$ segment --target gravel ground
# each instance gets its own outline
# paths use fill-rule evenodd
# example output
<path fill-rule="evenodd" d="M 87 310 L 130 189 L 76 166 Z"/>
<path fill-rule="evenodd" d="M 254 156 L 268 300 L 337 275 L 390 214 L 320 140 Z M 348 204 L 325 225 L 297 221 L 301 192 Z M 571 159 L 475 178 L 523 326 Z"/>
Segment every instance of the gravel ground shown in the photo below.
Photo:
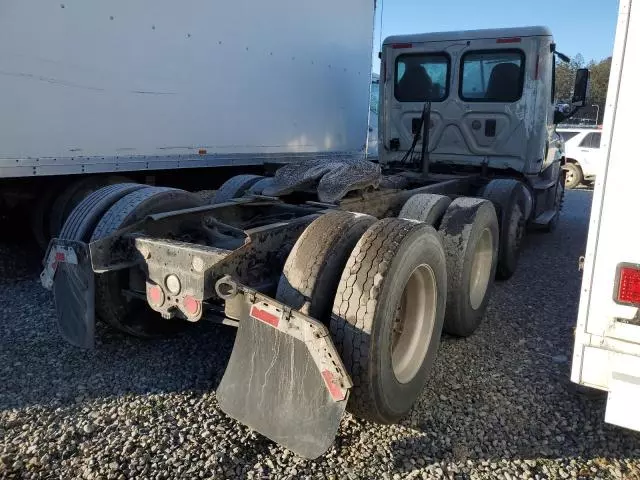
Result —
<path fill-rule="evenodd" d="M 419 403 L 401 425 L 377 426 L 345 416 L 334 446 L 321 460 L 305 461 L 226 417 L 218 408 L 214 390 L 221 377 L 232 346 L 233 329 L 199 324 L 176 339 L 148 342 L 134 340 L 100 329 L 96 352 L 86 352 L 66 345 L 57 334 L 51 298 L 37 283 L 38 263 L 32 250 L 19 243 L 0 245 L 0 428 L 0 476 L 10 478 L 341 478 L 640 478 L 640 434 L 603 424 L 605 396 L 580 394 L 568 380 L 580 279 L 576 260 L 584 249 L 591 191 L 572 191 L 568 195 L 559 229 L 552 235 L 532 234 L 528 238 L 520 269 L 512 280 L 497 285 L 484 324 L 469 340 L 444 338 L 435 373 Z"/>

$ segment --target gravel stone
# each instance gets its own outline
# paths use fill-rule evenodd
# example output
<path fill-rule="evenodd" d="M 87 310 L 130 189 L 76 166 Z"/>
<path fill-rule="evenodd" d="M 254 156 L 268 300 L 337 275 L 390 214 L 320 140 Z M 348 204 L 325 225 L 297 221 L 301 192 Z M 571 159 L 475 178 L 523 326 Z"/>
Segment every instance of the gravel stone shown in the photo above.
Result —
<path fill-rule="evenodd" d="M 426 479 L 611 478 L 640 479 L 640 434 L 603 423 L 606 396 L 593 391 L 585 395 L 570 382 L 569 377 L 581 276 L 575 265 L 585 248 L 591 192 L 584 190 L 569 191 L 559 226 L 553 234 L 528 234 L 518 270 L 510 281 L 497 283 L 483 323 L 475 334 L 465 340 L 444 336 L 433 375 L 413 411 L 398 425 L 374 425 L 345 414 L 335 442 L 325 456 L 313 461 L 303 459 L 225 416 L 218 408 L 215 393 L 233 345 L 234 329 L 200 322 L 174 338 L 142 341 L 97 326 L 97 349 L 86 352 L 66 344 L 58 334 L 51 295 L 39 286 L 40 255 L 24 241 L 0 240 L 0 439 L 0 478 L 169 479 L 177 478 Z"/>

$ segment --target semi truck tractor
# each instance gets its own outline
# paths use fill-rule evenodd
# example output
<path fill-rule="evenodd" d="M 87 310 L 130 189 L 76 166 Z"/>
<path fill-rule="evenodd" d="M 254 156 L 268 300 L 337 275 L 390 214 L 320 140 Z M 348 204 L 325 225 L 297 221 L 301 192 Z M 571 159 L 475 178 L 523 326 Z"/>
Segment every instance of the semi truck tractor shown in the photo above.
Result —
<path fill-rule="evenodd" d="M 213 2 L 187 0 L 179 4 L 165 0 L 118 0 L 103 2 L 29 0 L 4 4 L 0 16 L 0 188 L 0 216 L 10 217 L 2 230 L 22 227 L 21 219 L 28 218 L 35 237 L 45 248 L 50 236 L 57 236 L 68 214 L 88 194 L 104 186 L 126 181 L 194 189 L 216 189 L 238 168 L 259 173 L 264 165 L 325 156 L 362 156 L 366 142 L 374 10 L 373 0 L 329 1 L 317 3 L 281 1 L 259 2 L 248 0 Z"/>
<path fill-rule="evenodd" d="M 278 168 L 273 175 L 242 173 L 227 180 L 209 200 L 188 191 L 129 183 L 109 185 L 88 195 L 70 213 L 59 235 L 49 243 L 41 280 L 54 294 L 59 329 L 64 338 L 80 347 L 93 348 L 96 319 L 130 335 L 145 337 L 165 334 L 191 322 L 210 321 L 238 327 L 234 345 L 224 376 L 216 389 L 220 408 L 230 416 L 304 457 L 317 458 L 331 446 L 345 410 L 360 418 L 379 423 L 397 423 L 415 404 L 433 367 L 442 331 L 461 337 L 471 335 L 482 321 L 495 279 L 507 279 L 515 272 L 522 238 L 528 228 L 551 230 L 558 224 L 564 190 L 562 143 L 554 128 L 565 116 L 554 111 L 553 82 L 557 53 L 550 31 L 542 27 L 518 28 L 422 34 L 387 38 L 381 52 L 378 158 L 374 161 L 347 156 L 310 156 Z M 356 44 L 339 64 L 325 57 L 322 72 L 333 80 L 325 101 L 339 102 L 346 81 L 362 84 L 358 97 L 369 97 L 370 79 L 361 63 L 370 60 L 370 52 Z M 326 142 L 366 137 L 368 108 L 364 100 L 358 112 L 342 111 L 342 123 L 320 111 Z M 271 112 L 261 112 L 265 120 L 296 125 L 301 146 L 317 140 L 291 110 L 269 120 Z M 304 90 L 304 102 L 318 93 L 296 75 L 278 88 L 284 96 L 289 89 Z M 584 106 L 589 72 L 581 70 L 577 74 L 573 106 Z M 262 87 L 276 63 L 241 80 L 248 89 Z M 350 1 L 349 8 L 359 5 L 372 33 L 372 2 Z M 328 30 L 321 35 L 329 50 L 344 47 L 334 43 Z M 279 27 L 295 45 L 297 27 L 285 28 Z M 251 123 L 235 133 L 238 139 L 258 125 Z M 233 83 L 236 74 L 225 70 L 225 76 Z M 315 66 L 318 56 L 304 59 Z"/>
<path fill-rule="evenodd" d="M 602 160 L 604 167 L 596 178 L 586 251 L 582 260 L 584 270 L 577 323 L 571 377 L 576 383 L 608 392 L 605 420 L 610 423 L 640 431 L 640 416 L 636 410 L 640 392 L 640 226 L 634 213 L 637 207 L 637 179 L 640 174 L 640 165 L 634 153 L 637 131 L 634 120 L 637 104 L 637 86 L 640 81 L 640 68 L 637 61 L 640 50 L 640 3 L 636 0 L 622 0 L 620 5 L 602 136 Z"/>

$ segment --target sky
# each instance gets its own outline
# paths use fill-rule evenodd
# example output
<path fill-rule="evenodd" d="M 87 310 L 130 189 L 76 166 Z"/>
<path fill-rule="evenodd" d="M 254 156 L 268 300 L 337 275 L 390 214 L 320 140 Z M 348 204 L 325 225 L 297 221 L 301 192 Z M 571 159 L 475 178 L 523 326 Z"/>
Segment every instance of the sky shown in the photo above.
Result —
<path fill-rule="evenodd" d="M 581 53 L 587 62 L 592 59 L 600 60 L 611 55 L 613 47 L 619 0 L 449 0 L 378 0 L 375 29 L 374 60 L 373 70 L 377 72 L 379 68 L 379 62 L 377 58 L 381 37 L 398 34 L 508 27 L 535 25 L 545 25 L 551 28 L 557 46 L 557 50 L 571 57 Z M 380 32 L 380 15 L 383 11 L 382 30 Z"/>

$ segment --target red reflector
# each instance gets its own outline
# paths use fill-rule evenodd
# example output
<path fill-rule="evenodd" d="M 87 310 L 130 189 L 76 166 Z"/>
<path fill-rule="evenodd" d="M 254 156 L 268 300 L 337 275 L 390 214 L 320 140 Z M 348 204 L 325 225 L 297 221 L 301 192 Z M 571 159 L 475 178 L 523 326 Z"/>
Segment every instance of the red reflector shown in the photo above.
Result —
<path fill-rule="evenodd" d="M 640 304 L 640 267 L 621 267 L 619 273 L 619 281 L 617 299 L 620 303 L 631 304 Z"/>
<path fill-rule="evenodd" d="M 279 317 L 270 313 L 270 312 L 260 309 L 254 305 L 251 310 L 251 316 L 258 320 L 273 326 L 273 327 L 277 327 L 279 323 Z"/>
<path fill-rule="evenodd" d="M 522 38 L 518 37 L 508 37 L 504 38 L 498 38 L 495 43 L 501 44 L 516 43 L 520 43 Z"/>
<path fill-rule="evenodd" d="M 56 252 L 55 257 L 55 261 L 58 262 L 64 262 L 66 258 L 64 252 Z"/>
<path fill-rule="evenodd" d="M 328 370 L 323 370 L 321 373 L 326 385 L 333 400 L 338 401 L 344 400 L 345 395 L 341 388 L 339 384 L 335 382 L 332 372 Z"/>
<path fill-rule="evenodd" d="M 198 300 L 191 296 L 188 295 L 183 298 L 183 306 L 186 312 L 191 316 L 196 316 L 200 311 L 201 305 Z"/>
<path fill-rule="evenodd" d="M 149 286 L 147 295 L 150 302 L 151 303 L 158 306 L 164 303 L 164 295 L 162 290 L 159 286 L 155 285 L 156 286 Z"/>
<path fill-rule="evenodd" d="M 412 43 L 395 43 L 391 45 L 393 49 L 403 49 L 412 48 Z"/>

